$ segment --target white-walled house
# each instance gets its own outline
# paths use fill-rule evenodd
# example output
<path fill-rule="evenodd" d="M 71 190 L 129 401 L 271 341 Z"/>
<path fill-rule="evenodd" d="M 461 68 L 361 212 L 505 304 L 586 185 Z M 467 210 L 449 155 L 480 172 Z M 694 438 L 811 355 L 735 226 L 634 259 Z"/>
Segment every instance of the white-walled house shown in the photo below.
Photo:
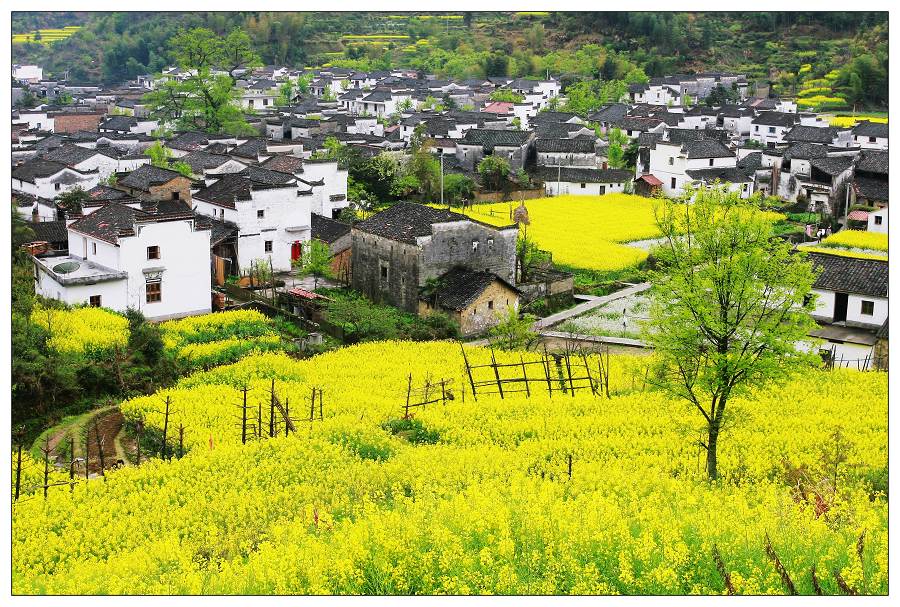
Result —
<path fill-rule="evenodd" d="M 38 197 L 48 199 L 52 199 L 63 193 L 80 186 L 83 190 L 89 190 L 98 184 L 100 176 L 98 170 L 81 171 L 71 168 L 60 162 L 34 158 L 13 169 L 11 174 L 12 190 Z"/>
<path fill-rule="evenodd" d="M 888 124 L 884 123 L 878 123 L 867 121 L 860 122 L 851 129 L 851 133 L 853 140 L 853 144 L 865 149 L 875 149 L 888 150 L 889 131 Z"/>
<path fill-rule="evenodd" d="M 550 196 L 565 195 L 600 195 L 625 191 L 625 185 L 630 182 L 633 176 L 630 170 L 624 169 L 602 169 L 594 167 L 547 167 L 539 167 L 535 174 L 536 179 L 543 181 L 546 194 Z"/>
<path fill-rule="evenodd" d="M 868 217 L 867 231 L 888 234 L 888 208 L 886 207 L 870 213 L 869 212 Z"/>
<path fill-rule="evenodd" d="M 718 141 L 709 139 L 687 140 L 680 143 L 658 141 L 651 146 L 649 152 L 649 172 L 662 182 L 663 192 L 668 196 L 677 196 L 681 194 L 684 187 L 687 183 L 710 182 L 715 180 L 708 171 L 717 170 L 722 174 L 719 178 L 725 181 L 727 177 L 737 178 L 722 169 L 736 169 L 737 158 L 728 148 Z M 744 191 L 742 187 L 745 182 L 739 181 L 741 185 L 740 191 Z"/>
<path fill-rule="evenodd" d="M 340 167 L 337 161 L 327 160 L 308 159 L 303 162 L 302 180 L 313 186 L 322 181 L 323 188 L 321 200 L 313 200 L 312 212 L 330 218 L 335 218 L 340 211 L 349 205 L 348 196 L 348 170 Z"/>
<path fill-rule="evenodd" d="M 786 133 L 799 122 L 799 117 L 795 114 L 771 111 L 764 111 L 751 121 L 751 126 L 750 139 L 759 143 L 766 147 L 773 148 L 784 143 Z"/>
<path fill-rule="evenodd" d="M 185 201 L 169 201 L 162 210 L 154 207 L 152 212 L 134 208 L 113 202 L 68 225 L 69 254 L 65 256 L 34 257 L 36 294 L 73 304 L 86 304 L 121 311 L 131 308 L 138 309 L 151 321 L 211 312 L 210 228 L 197 220 Z"/>
<path fill-rule="evenodd" d="M 108 149 L 92 149 L 72 144 L 66 144 L 46 154 L 44 159 L 62 163 L 73 169 L 84 173 L 93 171 L 97 171 L 100 179 L 104 179 L 113 173 L 129 172 L 145 164 L 150 164 L 150 158 L 146 156 L 121 157 Z"/>
<path fill-rule="evenodd" d="M 253 167 L 240 173 L 224 175 L 210 186 L 200 190 L 193 195 L 194 209 L 197 213 L 208 216 L 236 225 L 238 230 L 237 255 L 239 271 L 248 271 L 252 263 L 258 261 L 270 261 L 275 272 L 291 270 L 291 261 L 299 257 L 303 244 L 310 241 L 312 190 L 300 185 L 295 175 Z"/>
<path fill-rule="evenodd" d="M 866 357 L 871 359 L 878 329 L 882 327 L 888 318 L 888 261 L 861 259 L 821 253 L 810 253 L 809 257 L 819 274 L 813 285 L 813 292 L 817 297 L 813 316 L 821 326 L 810 334 L 824 341 L 820 350 L 834 351 L 834 358 L 855 361 L 850 368 L 861 368 Z"/>

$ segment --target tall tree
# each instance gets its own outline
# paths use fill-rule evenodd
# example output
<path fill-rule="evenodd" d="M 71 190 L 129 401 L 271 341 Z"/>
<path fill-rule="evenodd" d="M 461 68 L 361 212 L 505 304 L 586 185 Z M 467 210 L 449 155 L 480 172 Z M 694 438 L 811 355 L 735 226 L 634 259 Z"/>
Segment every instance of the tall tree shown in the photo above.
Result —
<path fill-rule="evenodd" d="M 688 401 L 702 415 L 705 425 L 706 472 L 711 481 L 718 477 L 717 449 L 729 402 L 750 387 L 785 379 L 792 371 L 816 358 L 798 349 L 798 344 L 809 340 L 807 333 L 815 325 L 809 313 L 815 307 L 810 294 L 815 275 L 812 266 L 801 254 L 791 254 L 791 244 L 773 236 L 771 224 L 761 213 L 761 199 L 743 200 L 738 195 L 717 187 L 685 193 L 686 204 L 664 199 L 656 210 L 656 219 L 664 241 L 654 251 L 661 269 L 654 274 L 649 319 L 642 328 L 644 338 L 655 350 L 655 366 L 652 383 L 675 396 Z"/>
<path fill-rule="evenodd" d="M 172 54 L 182 73 L 178 77 L 170 76 L 164 78 L 160 86 L 145 96 L 145 101 L 152 109 L 150 113 L 164 123 L 174 123 L 181 128 L 204 130 L 211 133 L 253 134 L 253 130 L 246 121 L 238 104 L 239 92 L 235 86 L 237 69 L 256 67 L 261 64 L 258 56 L 253 50 L 248 36 L 236 28 L 223 38 L 207 28 L 194 28 L 181 31 L 170 39 Z"/>

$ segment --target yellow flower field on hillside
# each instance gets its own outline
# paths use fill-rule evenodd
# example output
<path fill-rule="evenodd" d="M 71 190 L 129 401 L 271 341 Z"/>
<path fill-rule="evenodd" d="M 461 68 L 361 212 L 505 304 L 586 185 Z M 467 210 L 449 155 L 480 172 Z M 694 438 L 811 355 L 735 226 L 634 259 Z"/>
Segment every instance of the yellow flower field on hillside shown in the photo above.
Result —
<path fill-rule="evenodd" d="M 821 244 L 826 247 L 867 249 L 871 250 L 888 252 L 888 237 L 887 233 L 883 233 L 845 229 L 831 235 L 823 240 Z"/>
<path fill-rule="evenodd" d="M 641 357 L 612 357 L 610 399 L 582 390 L 573 395 L 532 385 L 532 393 L 488 394 L 484 387 L 474 400 L 457 343 L 381 342 L 352 346 L 301 361 L 271 352 L 190 376 L 171 389 L 123 404 L 128 419 L 144 418 L 149 430 L 160 430 L 160 400 L 167 395 L 173 400 L 171 425 L 185 424 L 186 456 L 108 472 L 105 479 L 51 489 L 50 499 L 30 498 L 12 507 L 12 589 L 14 593 L 197 594 L 723 594 L 727 590 L 713 558 L 717 551 L 736 594 L 785 594 L 787 590 L 765 547 L 767 538 L 799 594 L 841 594 L 840 583 L 861 594 L 884 594 L 888 591 L 887 374 L 810 369 L 779 387 L 759 386 L 730 402 L 720 443 L 720 480 L 711 484 L 703 478 L 697 442 L 703 419 L 690 405 L 646 388 Z M 291 435 L 241 441 L 241 387 L 246 386 L 253 420 L 266 410 L 272 379 L 279 399 L 288 404 L 298 430 Z M 452 398 L 414 410 L 412 420 L 401 420 L 410 373 L 416 401 L 426 381 L 445 381 Z M 323 420 L 307 419 L 311 386 L 324 390 Z M 488 350 L 466 348 L 472 362 L 490 362 Z M 519 362 L 519 353 L 499 354 L 499 361 Z M 559 388 L 562 376 L 555 367 L 550 382 Z"/>
<path fill-rule="evenodd" d="M 31 320 L 50 332 L 49 346 L 57 352 L 68 353 L 87 353 L 104 351 L 127 345 L 129 332 L 127 319 L 121 315 L 106 309 L 91 307 L 80 307 L 64 310 L 43 307 L 36 304 L 31 314 Z"/>

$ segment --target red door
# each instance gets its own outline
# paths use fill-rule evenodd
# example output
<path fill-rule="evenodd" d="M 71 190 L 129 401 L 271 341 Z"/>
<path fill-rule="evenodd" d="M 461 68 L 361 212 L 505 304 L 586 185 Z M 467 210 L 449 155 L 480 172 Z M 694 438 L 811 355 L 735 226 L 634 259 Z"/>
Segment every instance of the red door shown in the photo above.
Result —
<path fill-rule="evenodd" d="M 291 259 L 292 261 L 296 260 L 300 258 L 302 253 L 302 244 L 300 241 L 296 241 L 292 243 L 291 252 Z"/>

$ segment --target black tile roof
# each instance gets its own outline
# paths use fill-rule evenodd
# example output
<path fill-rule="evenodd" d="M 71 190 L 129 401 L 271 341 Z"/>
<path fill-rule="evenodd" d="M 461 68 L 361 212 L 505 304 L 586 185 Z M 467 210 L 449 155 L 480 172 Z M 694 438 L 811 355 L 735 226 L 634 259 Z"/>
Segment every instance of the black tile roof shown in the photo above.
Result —
<path fill-rule="evenodd" d="M 149 191 L 150 186 L 164 184 L 183 175 L 175 171 L 162 168 L 148 164 L 141 166 L 119 179 L 118 184 L 124 186 L 145 192 Z"/>
<path fill-rule="evenodd" d="M 330 244 L 334 242 L 351 231 L 351 227 L 349 224 L 325 217 L 315 213 L 311 213 L 311 237 Z"/>
<path fill-rule="evenodd" d="M 633 172 L 625 169 L 602 169 L 583 167 L 539 167 L 535 172 L 536 177 L 545 182 L 554 182 L 558 180 L 571 183 L 622 183 L 632 178 Z"/>
<path fill-rule="evenodd" d="M 826 156 L 828 151 L 828 146 L 822 144 L 805 142 L 796 142 L 789 145 L 783 152 L 782 157 L 787 160 L 794 159 L 811 160 L 817 158 L 821 158 Z"/>
<path fill-rule="evenodd" d="M 853 165 L 853 158 L 846 156 L 836 156 L 834 157 L 828 157 L 813 159 L 810 163 L 812 167 L 822 171 L 833 177 L 842 173 L 847 169 Z"/>
<path fill-rule="evenodd" d="M 267 154 L 267 144 L 265 138 L 252 138 L 231 150 L 230 154 L 244 158 L 257 159 L 259 155 L 263 155 Z"/>
<path fill-rule="evenodd" d="M 436 223 L 444 223 L 460 221 L 475 221 L 462 214 L 413 203 L 398 203 L 361 222 L 354 225 L 354 229 L 404 243 L 415 244 L 417 237 L 428 236 L 432 234 L 432 225 Z M 503 229 L 491 225 L 492 229 Z"/>
<path fill-rule="evenodd" d="M 464 310 L 470 305 L 494 282 L 498 281 L 517 293 L 520 292 L 515 287 L 491 272 L 469 270 L 461 267 L 456 267 L 439 277 L 439 286 L 434 296 L 439 307 L 452 310 L 460 311 Z"/>
<path fill-rule="evenodd" d="M 751 123 L 768 126 L 792 127 L 799 122 L 799 118 L 796 114 L 773 111 L 762 111 L 757 117 L 753 119 Z"/>
<path fill-rule="evenodd" d="M 90 197 L 92 201 L 101 202 L 119 200 L 133 200 L 129 195 L 122 191 L 112 187 L 100 184 L 87 191 L 88 196 Z"/>
<path fill-rule="evenodd" d="M 628 106 L 620 103 L 615 103 L 603 107 L 593 113 L 588 115 L 588 120 L 596 122 L 613 122 L 624 118 L 628 110 Z"/>
<path fill-rule="evenodd" d="M 888 261 L 862 259 L 819 253 L 808 253 L 815 269 L 821 269 L 821 273 L 812 286 L 817 289 L 878 297 L 887 297 L 888 291 Z"/>
<path fill-rule="evenodd" d="M 261 167 L 272 170 L 287 173 L 302 173 L 303 160 L 295 156 L 279 154 L 269 158 L 260 165 Z"/>
<path fill-rule="evenodd" d="M 232 159 L 229 155 L 221 154 L 213 154 L 201 150 L 192 152 L 178 159 L 180 161 L 187 163 L 191 168 L 193 173 L 198 175 L 203 174 L 205 170 L 214 169 L 221 166 Z"/>
<path fill-rule="evenodd" d="M 238 228 L 235 224 L 211 217 L 199 214 L 195 214 L 198 224 L 204 224 L 209 226 L 211 230 L 210 245 L 212 247 L 229 238 L 237 237 L 238 233 Z"/>
<path fill-rule="evenodd" d="M 857 164 L 857 170 L 872 173 L 888 175 L 889 171 L 889 154 L 887 151 L 863 150 Z"/>
<path fill-rule="evenodd" d="M 27 161 L 14 169 L 11 174 L 12 178 L 22 181 L 33 183 L 35 178 L 46 178 L 56 174 L 67 168 L 65 164 L 59 162 L 35 158 Z"/>
<path fill-rule="evenodd" d="M 245 177 L 255 184 L 268 185 L 287 185 L 296 183 L 296 177 L 292 174 L 260 167 L 256 166 L 249 166 L 237 174 Z"/>
<path fill-rule="evenodd" d="M 556 122 L 540 122 L 534 125 L 535 136 L 546 139 L 557 138 L 567 138 L 572 136 L 572 133 L 581 131 L 586 128 L 590 129 L 584 125 L 579 124 Z"/>
<path fill-rule="evenodd" d="M 49 152 L 43 157 L 47 160 L 60 162 L 69 166 L 75 165 L 91 158 L 99 154 L 112 158 L 116 157 L 106 150 L 85 148 L 74 144 L 66 144 Z"/>
<path fill-rule="evenodd" d="M 50 243 L 66 243 L 67 248 L 68 237 L 68 233 L 65 220 L 58 221 L 47 221 L 32 223 L 28 224 L 34 234 L 33 241 L 44 241 Z"/>
<path fill-rule="evenodd" d="M 709 183 L 718 180 L 722 182 L 733 183 L 742 183 L 752 181 L 752 178 L 740 169 L 732 167 L 713 167 L 704 169 L 688 170 L 686 172 L 691 179 L 700 180 Z"/>
<path fill-rule="evenodd" d="M 565 123 L 577 117 L 577 114 L 566 112 L 550 111 L 540 111 L 530 120 L 534 124 L 541 122 L 554 122 Z"/>
<path fill-rule="evenodd" d="M 855 125 L 851 131 L 854 136 L 860 136 L 886 138 L 889 138 L 889 128 L 887 123 L 878 123 L 867 121 L 863 121 Z"/>
<path fill-rule="evenodd" d="M 124 131 L 127 132 L 137 125 L 138 121 L 135 117 L 114 115 L 107 118 L 99 124 L 99 129 L 104 130 Z"/>
<path fill-rule="evenodd" d="M 70 225 L 70 229 L 99 239 L 117 245 L 119 237 L 134 235 L 134 223 L 136 218 L 150 216 L 150 214 L 138 209 L 132 208 L 116 202 L 112 202 L 81 218 Z"/>
<path fill-rule="evenodd" d="M 531 131 L 507 130 L 470 128 L 459 142 L 460 144 L 475 145 L 483 146 L 487 150 L 491 149 L 497 146 L 504 147 L 520 147 L 527 144 L 535 134 Z"/>
<path fill-rule="evenodd" d="M 853 185 L 858 195 L 868 200 L 888 201 L 889 197 L 889 190 L 888 181 L 880 179 L 860 176 L 856 176 L 853 181 Z"/>
<path fill-rule="evenodd" d="M 627 116 L 619 120 L 611 122 L 611 125 L 625 131 L 636 131 L 643 132 L 648 131 L 657 127 L 664 122 L 655 118 Z"/>
<path fill-rule="evenodd" d="M 575 137 L 577 138 L 567 138 L 535 139 L 535 151 L 540 152 L 569 153 L 587 153 L 592 154 L 596 151 L 594 141 L 590 138 Z"/>
<path fill-rule="evenodd" d="M 729 158 L 736 155 L 719 141 L 707 139 L 700 139 L 698 140 L 686 141 L 681 144 L 686 153 L 688 158 Z"/>
<path fill-rule="evenodd" d="M 751 152 L 737 162 L 737 167 L 748 176 L 753 176 L 756 170 L 762 168 L 762 152 Z"/>
<path fill-rule="evenodd" d="M 179 133 L 167 143 L 167 147 L 190 152 L 200 150 L 208 146 L 210 142 L 207 135 L 203 133 L 192 131 Z"/>
<path fill-rule="evenodd" d="M 798 125 L 792 127 L 785 135 L 785 140 L 789 142 L 804 142 L 824 144 L 830 145 L 834 139 L 837 133 L 837 129 L 830 127 L 820 127 Z"/>

